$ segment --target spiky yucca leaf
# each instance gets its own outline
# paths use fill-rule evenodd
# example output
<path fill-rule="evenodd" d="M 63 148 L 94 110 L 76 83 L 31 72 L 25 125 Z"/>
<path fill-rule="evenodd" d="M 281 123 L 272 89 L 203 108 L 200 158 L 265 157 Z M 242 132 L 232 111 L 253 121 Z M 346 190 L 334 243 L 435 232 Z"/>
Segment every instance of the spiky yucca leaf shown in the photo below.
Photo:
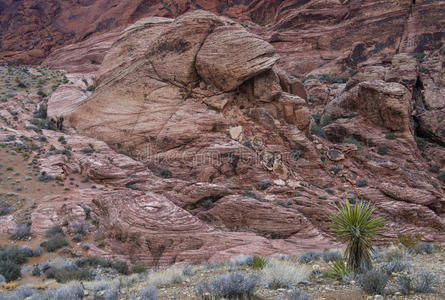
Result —
<path fill-rule="evenodd" d="M 331 214 L 331 227 L 333 234 L 337 235 L 342 240 L 348 243 L 345 253 L 348 267 L 354 272 L 358 271 L 364 267 L 371 265 L 371 255 L 374 251 L 372 244 L 373 239 L 384 231 L 384 219 L 379 217 L 377 218 L 373 218 L 374 207 L 373 207 L 366 203 L 360 202 L 352 206 L 347 201 L 346 204 L 341 204 L 337 206 L 338 214 Z"/>
<path fill-rule="evenodd" d="M 351 272 L 343 259 L 339 259 L 341 260 L 334 261 L 329 263 L 328 265 L 330 269 L 326 274 L 329 277 L 339 280 L 339 281 L 343 280 L 344 277 L 348 276 Z"/>

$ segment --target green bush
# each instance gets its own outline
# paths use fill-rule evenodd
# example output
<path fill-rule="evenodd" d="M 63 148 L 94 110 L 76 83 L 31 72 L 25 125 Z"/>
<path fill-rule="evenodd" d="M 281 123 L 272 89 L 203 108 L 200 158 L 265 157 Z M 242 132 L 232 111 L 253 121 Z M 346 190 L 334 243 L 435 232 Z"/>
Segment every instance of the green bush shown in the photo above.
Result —
<path fill-rule="evenodd" d="M 146 266 L 142 265 L 134 265 L 131 270 L 131 273 L 143 273 L 147 271 L 147 270 Z"/>
<path fill-rule="evenodd" d="M 366 272 L 360 275 L 359 278 L 358 282 L 360 286 L 367 294 L 371 294 L 372 295 L 377 294 L 381 295 L 384 294 L 384 290 L 388 282 L 389 278 L 389 277 L 385 272 L 374 270 Z"/>
<path fill-rule="evenodd" d="M 437 176 L 437 177 L 441 182 L 445 184 L 445 171 L 441 171 Z"/>
<path fill-rule="evenodd" d="M 321 116 L 319 113 L 315 113 L 317 114 L 313 114 L 312 117 L 318 126 L 320 124 Z"/>
<path fill-rule="evenodd" d="M 37 93 L 38 96 L 43 97 L 41 98 L 47 97 L 47 94 L 41 90 L 40 89 Z"/>
<path fill-rule="evenodd" d="M 7 282 L 9 282 L 17 279 L 20 278 L 21 274 L 21 270 L 20 266 L 12 261 L 0 261 L 0 274 L 3 275 Z"/>
<path fill-rule="evenodd" d="M 358 73 L 358 70 L 354 69 L 350 69 L 349 72 L 350 76 L 352 77 Z"/>
<path fill-rule="evenodd" d="M 377 153 L 380 155 L 386 155 L 387 153 L 387 148 L 384 146 L 378 146 Z"/>
<path fill-rule="evenodd" d="M 263 257 L 258 256 L 254 256 L 253 258 L 253 262 L 252 267 L 255 269 L 263 269 L 263 268 L 266 264 L 267 263 L 267 259 Z"/>
<path fill-rule="evenodd" d="M 30 229 L 31 229 L 30 224 L 17 224 L 14 229 L 12 234 L 10 238 L 13 240 L 25 240 L 29 238 L 32 235 Z"/>
<path fill-rule="evenodd" d="M 312 124 L 311 129 L 311 133 L 326 140 L 327 140 L 327 137 L 323 130 L 320 126 L 316 124 Z"/>
<path fill-rule="evenodd" d="M 87 91 L 94 92 L 96 89 L 96 87 L 92 85 L 90 85 L 89 87 L 88 85 Z"/>
<path fill-rule="evenodd" d="M 48 240 L 42 243 L 41 246 L 46 248 L 48 252 L 53 252 L 61 248 L 69 245 L 64 236 L 60 234 L 57 234 L 53 236 Z"/>
<path fill-rule="evenodd" d="M 85 258 L 80 258 L 77 260 L 76 261 L 76 265 L 79 267 L 96 266 L 100 266 L 106 268 L 111 267 L 112 263 L 109 260 L 94 256 L 90 256 Z"/>
<path fill-rule="evenodd" d="M 41 274 L 41 270 L 40 270 L 38 265 L 34 265 L 32 272 L 32 275 L 35 276 L 40 276 Z"/>
<path fill-rule="evenodd" d="M 386 139 L 391 140 L 395 140 L 396 138 L 396 137 L 395 133 L 391 132 L 391 133 L 386 134 Z"/>
<path fill-rule="evenodd" d="M 432 165 L 432 167 L 431 165 L 429 169 L 428 169 L 430 172 L 438 174 L 440 170 L 440 168 L 436 165 Z"/>
<path fill-rule="evenodd" d="M 319 76 L 319 80 L 322 81 L 326 81 L 332 84 L 335 83 L 345 83 L 349 80 L 348 79 L 347 77 L 338 77 L 332 76 L 328 74 L 323 74 Z"/>
<path fill-rule="evenodd" d="M 87 269 L 80 269 L 70 270 L 63 268 L 59 268 L 54 270 L 54 277 L 58 283 L 65 283 L 71 281 L 77 280 L 78 281 L 84 280 L 88 281 L 93 279 L 93 276 L 91 272 Z"/>
<path fill-rule="evenodd" d="M 12 262 L 16 264 L 21 264 L 26 262 L 27 260 L 28 254 L 24 251 L 21 249 L 15 247 L 13 248 L 0 248 L 0 261 L 5 262 L 7 261 Z"/>
<path fill-rule="evenodd" d="M 60 136 L 58 139 L 58 141 L 62 144 L 66 144 L 67 143 L 64 136 Z"/>
<path fill-rule="evenodd" d="M 362 142 L 360 142 L 353 137 L 351 136 L 344 138 L 342 143 L 345 144 L 352 144 L 356 146 L 357 146 L 357 147 L 360 151 L 363 147 L 361 143 Z"/>
<path fill-rule="evenodd" d="M 415 140 L 419 149 L 420 151 L 421 149 L 421 151 L 425 149 L 426 145 L 426 143 L 425 139 L 424 139 L 420 137 L 415 137 Z"/>
<path fill-rule="evenodd" d="M 63 229 L 59 226 L 55 225 L 56 226 L 53 226 L 46 231 L 46 236 L 50 238 L 56 235 L 64 235 Z"/>
<path fill-rule="evenodd" d="M 167 169 L 163 169 L 159 171 L 158 176 L 162 178 L 166 178 L 167 179 L 172 177 L 172 175 L 171 171 L 170 171 Z"/>
<path fill-rule="evenodd" d="M 414 59 L 415 57 L 417 61 L 421 63 L 424 62 L 425 58 L 423 53 L 415 53 L 414 55 L 413 53 Z"/>
<path fill-rule="evenodd" d="M 128 264 L 124 261 L 116 261 L 111 264 L 111 267 L 117 271 L 122 274 L 127 275 L 129 274 L 129 269 Z"/>

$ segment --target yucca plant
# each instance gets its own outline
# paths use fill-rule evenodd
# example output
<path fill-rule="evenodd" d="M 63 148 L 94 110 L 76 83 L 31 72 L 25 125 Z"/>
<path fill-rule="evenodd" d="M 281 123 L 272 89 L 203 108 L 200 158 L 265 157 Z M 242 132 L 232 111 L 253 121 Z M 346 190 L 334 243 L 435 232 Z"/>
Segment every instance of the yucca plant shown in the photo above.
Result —
<path fill-rule="evenodd" d="M 362 268 L 371 266 L 371 256 L 374 251 L 372 244 L 373 239 L 384 231 L 384 219 L 380 217 L 373 218 L 374 207 L 364 202 L 359 202 L 353 206 L 348 202 L 345 204 L 341 204 L 337 206 L 338 214 L 331 214 L 331 226 L 332 232 L 342 240 L 348 243 L 345 252 L 345 256 L 348 268 L 355 272 L 359 272 Z"/>
<path fill-rule="evenodd" d="M 344 278 L 351 274 L 351 272 L 343 259 L 342 259 L 334 261 L 328 264 L 330 269 L 326 274 L 328 277 L 336 279 L 340 281 Z"/>

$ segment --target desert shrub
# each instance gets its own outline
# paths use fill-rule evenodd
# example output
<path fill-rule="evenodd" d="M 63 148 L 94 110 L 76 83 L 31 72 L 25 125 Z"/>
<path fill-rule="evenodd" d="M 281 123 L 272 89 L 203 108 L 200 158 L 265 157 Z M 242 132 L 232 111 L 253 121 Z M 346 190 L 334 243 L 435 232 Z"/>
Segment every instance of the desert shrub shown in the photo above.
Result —
<path fill-rule="evenodd" d="M 252 267 L 255 269 L 263 269 L 267 262 L 267 259 L 265 257 L 255 256 L 253 258 L 253 262 Z"/>
<path fill-rule="evenodd" d="M 356 184 L 358 188 L 359 187 L 364 187 L 368 186 L 368 184 L 367 180 L 363 179 L 359 179 Z"/>
<path fill-rule="evenodd" d="M 284 288 L 288 288 L 295 284 L 305 280 L 309 277 L 310 271 L 305 266 L 297 265 L 284 261 L 274 260 L 269 260 L 265 266 L 262 271 L 262 280 L 264 284 L 273 289 Z"/>
<path fill-rule="evenodd" d="M 247 197 L 257 200 L 261 202 L 264 202 L 264 199 L 260 196 L 250 190 L 251 189 L 246 189 L 243 193 L 242 195 L 245 197 Z"/>
<path fill-rule="evenodd" d="M 89 87 L 85 90 L 92 92 L 94 92 L 96 89 L 96 87 L 92 85 L 88 86 Z"/>
<path fill-rule="evenodd" d="M 437 176 L 438 180 L 439 180 L 443 183 L 445 184 L 445 172 L 443 171 L 441 172 L 439 172 Z"/>
<path fill-rule="evenodd" d="M 377 270 L 372 270 L 364 273 L 358 276 L 358 282 L 363 291 L 364 291 L 368 294 L 375 295 L 373 294 L 378 294 L 382 295 L 387 284 L 389 279 L 389 276 L 384 272 Z"/>
<path fill-rule="evenodd" d="M 90 267 L 99 266 L 106 268 L 112 267 L 110 266 L 113 264 L 109 260 L 94 256 L 90 256 L 85 258 L 80 258 L 75 261 L 77 262 L 75 262 L 78 267 L 85 267 L 92 266 Z"/>
<path fill-rule="evenodd" d="M 391 140 L 395 140 L 396 138 L 396 137 L 395 133 L 391 132 L 385 135 L 386 139 Z"/>
<path fill-rule="evenodd" d="M 424 293 L 429 293 L 434 292 L 432 286 L 438 281 L 438 276 L 430 272 L 422 271 L 415 275 L 408 275 L 404 274 L 398 277 L 399 291 L 401 294 L 406 295 L 410 294 L 411 292 Z"/>
<path fill-rule="evenodd" d="M 424 54 L 422 53 L 414 53 L 413 56 L 417 61 L 421 63 L 424 62 L 425 58 Z"/>
<path fill-rule="evenodd" d="M 290 153 L 293 159 L 298 160 L 301 156 L 302 154 L 300 150 L 293 148 L 295 149 L 291 149 Z"/>
<path fill-rule="evenodd" d="M 46 295 L 39 295 L 37 296 L 41 298 L 36 298 L 36 300 L 39 299 L 61 300 L 79 300 L 83 299 L 84 295 L 84 293 L 83 289 L 81 285 L 77 283 L 73 283 L 73 284 L 62 287 L 61 288 L 51 289 L 47 291 Z M 34 300 L 34 298 L 30 299 Z"/>
<path fill-rule="evenodd" d="M 74 269 L 58 268 L 54 270 L 54 277 L 58 283 L 65 283 L 70 281 L 79 280 L 84 280 L 88 281 L 93 279 L 92 273 L 87 269 Z"/>
<path fill-rule="evenodd" d="M 354 69 L 349 69 L 349 73 L 351 77 L 355 76 L 358 72 L 358 70 Z"/>
<path fill-rule="evenodd" d="M 35 276 L 39 276 L 41 275 L 41 271 L 38 266 L 39 265 L 34 265 L 32 272 L 32 275 Z"/>
<path fill-rule="evenodd" d="M 420 150 L 424 150 L 425 146 L 426 148 L 426 143 L 425 139 L 416 136 L 415 139 L 416 142 L 419 149 Z"/>
<path fill-rule="evenodd" d="M 406 249 L 411 253 L 415 253 L 415 249 L 417 248 L 420 243 L 422 236 L 421 234 L 410 235 L 402 234 L 398 234 L 397 236 L 397 240 L 399 247 L 402 246 Z"/>
<path fill-rule="evenodd" d="M 132 265 L 131 273 L 136 273 L 138 274 L 146 272 L 147 270 L 146 266 L 142 265 L 134 265 L 133 267 Z"/>
<path fill-rule="evenodd" d="M 286 294 L 286 299 L 289 300 L 309 300 L 308 295 L 307 297 L 306 293 L 295 287 L 291 290 L 291 291 Z"/>
<path fill-rule="evenodd" d="M 332 84 L 335 83 L 345 83 L 349 80 L 348 79 L 347 77 L 340 77 L 332 76 L 328 74 L 323 74 L 319 76 L 319 80 L 322 81 L 326 81 Z"/>
<path fill-rule="evenodd" d="M 234 266 L 252 266 L 253 264 L 253 258 L 252 256 L 240 255 L 236 257 L 235 257 L 230 260 L 230 264 Z"/>
<path fill-rule="evenodd" d="M 403 295 L 408 295 L 412 289 L 412 280 L 410 276 L 408 275 L 403 274 L 400 276 L 398 276 L 397 281 L 399 286 L 398 288 L 399 292 Z"/>
<path fill-rule="evenodd" d="M 377 260 L 381 260 L 384 256 L 382 252 L 380 252 L 380 250 L 375 246 L 373 246 L 374 251 L 373 251 L 372 255 L 372 259 Z"/>
<path fill-rule="evenodd" d="M 31 235 L 31 228 L 30 223 L 25 223 L 27 224 L 17 224 L 14 229 L 12 234 L 11 237 L 12 240 L 24 240 L 28 239 Z"/>
<path fill-rule="evenodd" d="M 73 238 L 72 237 L 72 241 L 77 242 L 78 242 L 82 241 L 83 235 L 81 234 L 75 234 Z"/>
<path fill-rule="evenodd" d="M 23 286 L 16 290 L 15 289 L 14 296 L 18 299 L 25 299 L 33 295 L 36 291 L 36 289 L 32 287 L 27 286 Z"/>
<path fill-rule="evenodd" d="M 194 270 L 193 266 L 189 265 L 185 267 L 184 268 L 182 272 L 183 275 L 185 276 L 189 276 L 193 275 L 194 271 Z"/>
<path fill-rule="evenodd" d="M 408 254 L 405 249 L 403 249 L 396 247 L 393 246 L 385 250 L 384 255 L 384 259 L 389 262 L 395 260 L 405 260 Z"/>
<path fill-rule="evenodd" d="M 386 155 L 387 153 L 387 148 L 384 146 L 378 146 L 377 153 L 380 155 Z"/>
<path fill-rule="evenodd" d="M 157 300 L 158 298 L 158 292 L 156 288 L 149 285 L 142 291 L 142 293 L 140 299 L 141 300 Z"/>
<path fill-rule="evenodd" d="M 43 98 L 48 96 L 47 95 L 44 91 L 40 90 L 37 92 L 38 97 L 39 96 Z"/>
<path fill-rule="evenodd" d="M 315 135 L 326 140 L 327 140 L 327 137 L 323 129 L 317 124 L 312 124 L 311 129 L 311 134 Z"/>
<path fill-rule="evenodd" d="M 103 293 L 102 298 L 104 300 L 118 300 L 118 291 L 114 289 L 111 289 L 107 290 Z"/>
<path fill-rule="evenodd" d="M 209 283 L 202 283 L 197 286 L 195 290 L 196 295 L 201 299 L 207 299 L 206 295 L 216 298 L 237 299 L 249 299 L 253 298 L 256 290 L 258 279 L 255 277 L 248 276 L 235 272 L 234 273 L 226 274 L 219 277 Z"/>
<path fill-rule="evenodd" d="M 59 136 L 58 141 L 59 142 L 62 144 L 66 144 L 67 143 L 65 137 L 63 136 Z"/>
<path fill-rule="evenodd" d="M 323 252 L 322 257 L 324 262 L 329 263 L 329 262 L 341 260 L 343 257 L 342 253 L 340 251 L 336 250 L 328 250 L 330 251 Z"/>
<path fill-rule="evenodd" d="M 86 224 L 85 226 L 85 221 L 80 221 L 76 222 L 75 221 L 72 225 L 71 223 L 71 231 L 76 234 L 84 235 L 85 234 L 85 230 Z"/>
<path fill-rule="evenodd" d="M 124 261 L 116 261 L 111 264 L 111 267 L 117 271 L 122 274 L 127 275 L 130 273 L 129 270 L 128 264 Z"/>
<path fill-rule="evenodd" d="M 50 238 L 56 235 L 64 235 L 63 229 L 59 226 L 55 225 L 57 226 L 53 226 L 46 231 L 46 236 Z"/>
<path fill-rule="evenodd" d="M 33 251 L 31 247 L 25 245 L 21 247 L 20 246 L 19 251 L 26 257 L 32 257 L 33 255 Z"/>
<path fill-rule="evenodd" d="M 394 272 L 399 272 L 404 271 L 404 270 L 409 268 L 411 265 L 405 261 L 401 259 L 397 259 L 390 261 L 382 265 L 382 269 L 388 273 L 390 274 Z"/>
<path fill-rule="evenodd" d="M 61 268 L 63 268 L 69 270 L 74 270 L 78 269 L 78 266 L 71 260 L 66 260 L 62 263 Z"/>
<path fill-rule="evenodd" d="M 33 249 L 32 256 L 37 257 L 41 255 L 43 251 L 43 249 L 39 246 L 37 246 L 37 247 Z"/>
<path fill-rule="evenodd" d="M 437 165 L 434 165 L 430 166 L 428 170 L 431 172 L 436 174 L 439 173 L 440 169 Z"/>
<path fill-rule="evenodd" d="M 338 166 L 332 166 L 330 169 L 330 171 L 334 173 L 335 175 L 339 173 L 342 169 L 342 167 Z"/>
<path fill-rule="evenodd" d="M 174 284 L 183 282 L 184 278 L 182 269 L 180 269 L 176 267 L 171 267 L 171 268 L 158 272 L 155 273 L 150 275 L 148 279 L 148 283 L 154 287 L 167 286 Z"/>
<path fill-rule="evenodd" d="M 315 113 L 317 114 L 313 114 L 312 117 L 317 125 L 320 125 L 320 121 L 322 117 L 319 113 Z"/>
<path fill-rule="evenodd" d="M 354 137 L 350 136 L 349 137 L 345 137 L 342 142 L 344 144 L 352 144 L 356 146 L 357 148 L 357 149 L 361 150 L 363 148 L 362 143 L 355 139 Z"/>
<path fill-rule="evenodd" d="M 42 247 L 45 247 L 48 252 L 53 252 L 61 248 L 69 245 L 64 236 L 60 234 L 56 234 L 46 241 L 41 244 Z"/>
<path fill-rule="evenodd" d="M 20 266 L 12 261 L 7 260 L 9 261 L 0 261 L 0 274 L 5 278 L 6 282 L 9 282 L 18 279 L 21 275 L 21 270 Z"/>
<path fill-rule="evenodd" d="M 321 258 L 323 254 L 323 253 L 318 251 L 316 252 L 311 251 L 309 252 L 304 253 L 296 260 L 301 264 L 306 264 L 316 260 L 322 259 Z"/>
<path fill-rule="evenodd" d="M 271 182 L 267 181 L 263 181 L 259 183 L 256 187 L 258 190 L 265 190 L 271 186 L 272 184 Z"/>
<path fill-rule="evenodd" d="M 425 271 L 421 271 L 420 273 L 414 276 L 413 280 L 414 284 L 413 283 L 414 290 L 415 292 L 420 293 L 428 293 L 433 292 L 433 290 L 432 285 L 438 281 L 438 276 L 437 276 L 433 273 Z"/>
<path fill-rule="evenodd" d="M 45 104 L 40 104 L 38 110 L 33 113 L 33 116 L 34 118 L 45 119 L 47 118 L 47 105 Z"/>
<path fill-rule="evenodd" d="M 11 213 L 11 209 L 8 207 L 1 207 L 0 210 L 0 216 L 4 216 L 9 214 Z"/>
<path fill-rule="evenodd" d="M 374 238 L 382 233 L 384 229 L 384 220 L 381 218 L 373 218 L 374 207 L 364 202 L 359 202 L 353 206 L 347 201 L 345 205 L 341 204 L 337 206 L 338 214 L 331 214 L 331 226 L 332 232 L 342 240 L 348 243 L 345 252 L 345 257 L 349 268 L 355 272 L 361 269 L 371 266 L 371 256 L 374 251 L 372 244 Z"/>
<path fill-rule="evenodd" d="M 426 243 L 419 243 L 413 248 L 411 252 L 415 254 L 428 254 L 428 255 L 433 253 L 434 251 L 434 246 L 430 244 Z"/>
<path fill-rule="evenodd" d="M 158 177 L 165 178 L 167 179 L 172 177 L 172 174 L 170 170 L 166 169 L 161 169 L 163 170 L 160 170 L 157 174 Z"/>
<path fill-rule="evenodd" d="M 110 290 L 119 288 L 120 284 L 121 283 L 117 280 L 115 281 L 105 280 L 102 280 L 98 281 L 93 281 L 84 283 L 85 288 L 92 291 L 96 292 L 106 290 Z"/>
<path fill-rule="evenodd" d="M 8 261 L 17 264 L 21 264 L 26 262 L 28 257 L 27 253 L 18 248 L 14 247 L 15 248 L 0 248 L 0 261 L 4 262 Z"/>

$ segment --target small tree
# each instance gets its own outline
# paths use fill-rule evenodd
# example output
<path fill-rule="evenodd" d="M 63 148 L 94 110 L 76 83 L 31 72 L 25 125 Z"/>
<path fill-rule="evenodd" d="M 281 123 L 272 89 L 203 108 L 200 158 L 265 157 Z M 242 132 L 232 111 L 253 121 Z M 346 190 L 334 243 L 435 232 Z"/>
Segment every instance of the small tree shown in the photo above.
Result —
<path fill-rule="evenodd" d="M 371 267 L 371 254 L 375 251 L 371 244 L 374 238 L 382 233 L 384 229 L 384 219 L 380 217 L 376 218 L 371 217 L 374 211 L 374 207 L 364 202 L 360 202 L 352 206 L 348 201 L 345 205 L 341 204 L 337 206 L 338 214 L 331 214 L 331 224 L 332 232 L 342 240 L 348 243 L 345 253 L 345 257 L 347 262 L 348 268 L 355 272 L 359 271 L 364 267 Z"/>

